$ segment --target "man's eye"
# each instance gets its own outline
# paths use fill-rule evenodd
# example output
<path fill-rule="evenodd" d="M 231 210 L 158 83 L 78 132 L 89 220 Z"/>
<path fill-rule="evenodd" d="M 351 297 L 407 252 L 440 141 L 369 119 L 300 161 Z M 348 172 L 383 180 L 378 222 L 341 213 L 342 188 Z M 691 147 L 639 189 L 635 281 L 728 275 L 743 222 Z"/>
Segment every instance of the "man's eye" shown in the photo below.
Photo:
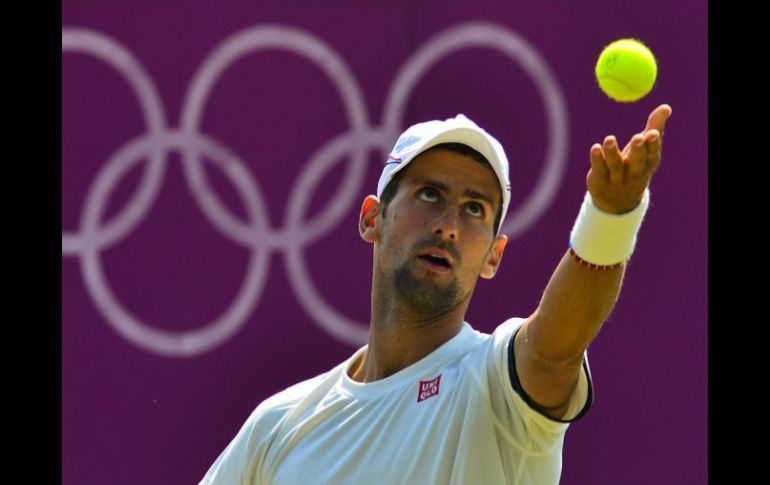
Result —
<path fill-rule="evenodd" d="M 438 193 L 436 190 L 429 188 L 425 188 L 420 191 L 418 195 L 420 199 L 431 202 L 436 201 L 438 197 Z"/>
<path fill-rule="evenodd" d="M 475 217 L 483 217 L 484 213 L 484 209 L 482 205 L 477 203 L 469 203 L 466 207 L 466 211 L 471 215 Z"/>

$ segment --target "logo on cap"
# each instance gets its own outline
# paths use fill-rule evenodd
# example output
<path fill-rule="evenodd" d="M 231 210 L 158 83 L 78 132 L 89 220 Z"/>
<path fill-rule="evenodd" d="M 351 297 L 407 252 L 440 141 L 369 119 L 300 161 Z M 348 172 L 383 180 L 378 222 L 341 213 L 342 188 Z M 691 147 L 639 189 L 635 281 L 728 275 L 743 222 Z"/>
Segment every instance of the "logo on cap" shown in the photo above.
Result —
<path fill-rule="evenodd" d="M 412 145 L 420 141 L 422 137 L 414 135 L 409 135 L 401 138 L 398 142 L 393 151 L 395 154 L 402 153 L 406 149 Z"/>

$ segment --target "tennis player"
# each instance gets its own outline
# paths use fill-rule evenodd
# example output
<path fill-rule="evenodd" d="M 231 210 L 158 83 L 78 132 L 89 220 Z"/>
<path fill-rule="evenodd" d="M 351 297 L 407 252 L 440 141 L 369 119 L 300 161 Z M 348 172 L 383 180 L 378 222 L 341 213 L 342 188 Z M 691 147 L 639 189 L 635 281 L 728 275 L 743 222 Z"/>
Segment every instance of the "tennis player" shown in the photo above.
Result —
<path fill-rule="evenodd" d="M 500 266 L 508 238 L 499 231 L 510 201 L 507 158 L 500 142 L 465 116 L 416 124 L 400 135 L 382 173 L 376 192 L 363 200 L 358 227 L 361 238 L 374 247 L 369 342 L 331 370 L 279 392 L 260 403 L 202 479 L 201 484 L 351 485 L 374 484 L 476 484 L 557 485 L 560 477 L 563 442 L 568 425 L 585 415 L 592 402 L 592 385 L 586 350 L 616 304 L 627 263 L 634 251 L 637 234 L 649 204 L 649 183 L 661 160 L 661 139 L 672 108 L 663 104 L 651 112 L 645 127 L 621 149 L 613 135 L 591 146 L 587 190 L 563 256 L 546 287 L 539 305 L 530 316 L 502 321 L 490 335 L 476 330 L 465 318 L 478 278 L 493 279 Z"/>

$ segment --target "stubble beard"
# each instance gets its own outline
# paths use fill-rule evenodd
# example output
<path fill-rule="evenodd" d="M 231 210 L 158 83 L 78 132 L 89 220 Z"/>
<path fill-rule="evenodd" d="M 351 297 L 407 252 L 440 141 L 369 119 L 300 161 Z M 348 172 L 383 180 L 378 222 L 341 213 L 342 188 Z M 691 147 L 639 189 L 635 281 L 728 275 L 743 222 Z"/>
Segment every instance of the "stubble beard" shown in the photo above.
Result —
<path fill-rule="evenodd" d="M 457 279 L 443 285 L 425 278 L 420 278 L 409 266 L 409 261 L 396 268 L 392 275 L 392 288 L 399 306 L 416 316 L 425 317 L 431 317 L 442 314 L 457 306 L 464 300 Z"/>

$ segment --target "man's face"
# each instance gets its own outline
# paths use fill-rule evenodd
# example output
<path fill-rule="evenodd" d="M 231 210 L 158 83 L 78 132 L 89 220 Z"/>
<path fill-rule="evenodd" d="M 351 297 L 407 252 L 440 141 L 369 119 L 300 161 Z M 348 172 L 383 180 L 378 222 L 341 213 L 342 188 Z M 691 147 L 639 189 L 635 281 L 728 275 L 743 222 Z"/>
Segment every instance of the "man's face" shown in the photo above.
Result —
<path fill-rule="evenodd" d="M 420 155 L 411 162 L 401 180 L 397 192 L 389 204 L 382 219 L 375 249 L 377 267 L 389 280 L 400 301 L 419 314 L 432 315 L 444 312 L 468 300 L 479 276 L 491 278 L 497 269 L 506 240 L 505 236 L 494 237 L 493 226 L 497 209 L 500 205 L 500 186 L 492 169 L 468 156 L 445 150 L 431 150 Z"/>

